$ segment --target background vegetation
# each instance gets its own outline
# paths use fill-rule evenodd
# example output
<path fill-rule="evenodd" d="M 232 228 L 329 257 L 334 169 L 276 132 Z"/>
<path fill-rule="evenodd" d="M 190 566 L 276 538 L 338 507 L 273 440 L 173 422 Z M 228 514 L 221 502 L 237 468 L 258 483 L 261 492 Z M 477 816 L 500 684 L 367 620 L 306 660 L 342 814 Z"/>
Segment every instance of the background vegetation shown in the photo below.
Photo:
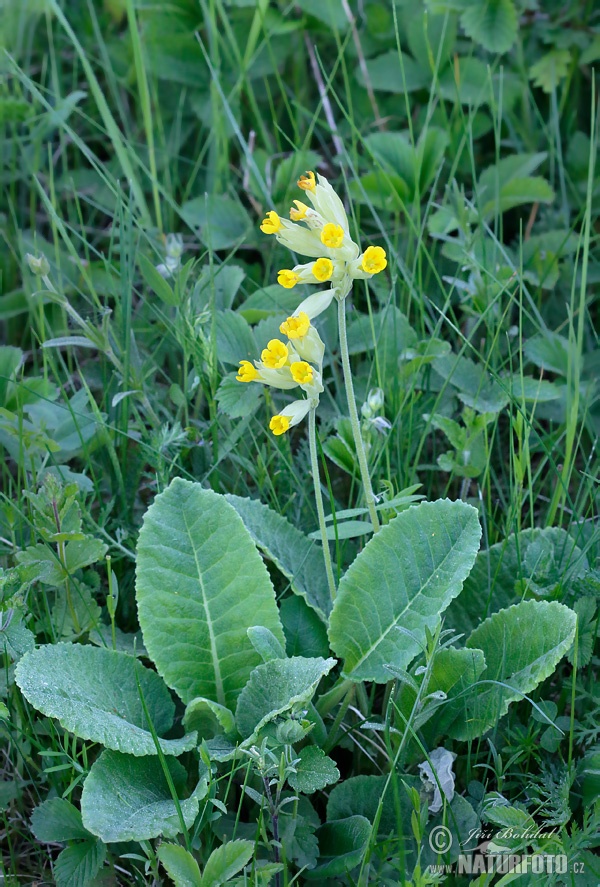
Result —
<path fill-rule="evenodd" d="M 348 321 L 356 390 L 376 493 L 467 500 L 478 508 L 484 547 L 510 553 L 511 603 L 526 598 L 567 603 L 579 616 L 578 642 L 533 696 L 561 734 L 523 700 L 482 740 L 452 743 L 458 790 L 476 807 L 490 789 L 557 824 L 565 852 L 583 854 L 589 873 L 563 883 L 598 884 L 591 852 L 599 829 L 590 809 L 598 789 L 598 522 L 598 284 L 600 280 L 597 91 L 594 70 L 600 56 L 600 15 L 594 3 L 523 0 L 395 0 L 301 0 L 291 3 L 256 0 L 86 0 L 4 0 L 1 10 L 0 115 L 2 134 L 0 419 L 1 477 L 0 524 L 4 780 L 0 786 L 5 883 L 49 880 L 61 839 L 31 834 L 31 811 L 47 798 L 65 798 L 77 805 L 96 746 L 76 739 L 30 707 L 14 683 L 15 664 L 34 643 L 89 642 L 143 652 L 134 594 L 136 541 L 146 508 L 175 476 L 221 492 L 261 500 L 307 534 L 317 527 L 303 427 L 276 439 L 268 431 L 272 397 L 233 380 L 239 358 L 254 358 L 299 297 L 272 282 L 290 257 L 257 229 L 265 211 L 290 205 L 299 173 L 314 167 L 346 194 L 356 232 L 387 249 L 388 271 L 354 290 Z M 330 357 L 318 416 L 324 492 L 332 514 L 362 505 L 336 347 L 334 312 L 319 322 Z M 95 883 L 149 883 L 161 877 L 151 846 L 112 844 Z M 379 773 L 382 762 L 350 732 L 333 756 L 344 775 Z M 360 515 L 352 515 L 332 548 L 340 574 L 366 542 Z M 489 598 L 450 616 L 457 632 L 469 631 L 488 615 L 497 577 L 492 574 Z M 221 807 L 248 818 L 224 787 L 203 827 L 216 839 Z M 286 871 L 286 885 L 311 856 L 305 847 Z M 290 600 L 289 583 L 272 568 L 279 601 Z M 378 710 L 375 693 L 360 703 L 358 719 Z M 374 869 L 374 883 L 399 883 L 388 871 Z M 416 775 L 419 750 L 405 764 Z"/>

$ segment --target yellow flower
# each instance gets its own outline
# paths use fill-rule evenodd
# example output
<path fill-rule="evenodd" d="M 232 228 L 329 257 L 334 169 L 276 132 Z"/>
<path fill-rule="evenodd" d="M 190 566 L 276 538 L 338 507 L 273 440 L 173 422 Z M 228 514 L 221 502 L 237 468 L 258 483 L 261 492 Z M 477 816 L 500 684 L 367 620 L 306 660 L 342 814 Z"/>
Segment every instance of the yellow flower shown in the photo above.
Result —
<path fill-rule="evenodd" d="M 266 215 L 266 217 L 260 226 L 260 230 L 267 235 L 272 235 L 277 233 L 281 230 L 282 226 L 281 220 L 278 214 L 274 211 L 269 211 Z"/>
<path fill-rule="evenodd" d="M 294 380 L 300 385 L 308 384 L 313 381 L 313 368 L 306 361 L 298 361 L 290 364 L 291 373 Z"/>
<path fill-rule="evenodd" d="M 288 317 L 280 326 L 280 332 L 284 335 L 291 339 L 303 338 L 307 334 L 310 327 L 310 320 L 306 313 L 301 312 L 296 316 Z"/>
<path fill-rule="evenodd" d="M 382 247 L 376 246 L 369 246 L 363 254 L 361 266 L 364 271 L 371 274 L 375 274 L 380 272 L 385 269 L 387 265 L 386 252 Z"/>
<path fill-rule="evenodd" d="M 291 220 L 296 221 L 300 221 L 304 219 L 309 208 L 306 204 L 298 200 L 294 200 L 293 202 L 297 208 L 292 207 L 289 214 Z"/>
<path fill-rule="evenodd" d="M 298 282 L 299 276 L 296 272 L 287 269 L 283 269 L 278 272 L 278 283 L 285 288 L 290 289 L 294 287 Z"/>
<path fill-rule="evenodd" d="M 242 382 L 251 382 L 256 380 L 258 376 L 258 372 L 251 362 L 244 360 L 239 361 L 240 366 L 236 380 Z"/>
<path fill-rule="evenodd" d="M 321 234 L 321 241 L 327 248 L 338 248 L 342 246 L 344 235 L 344 231 L 342 227 L 333 223 L 328 223 L 323 228 Z"/>
<path fill-rule="evenodd" d="M 287 346 L 278 339 L 273 339 L 268 342 L 267 348 L 262 351 L 261 356 L 261 360 L 267 368 L 274 369 L 278 369 L 286 365 L 289 354 Z"/>
<path fill-rule="evenodd" d="M 289 430 L 291 421 L 288 416 L 280 415 L 275 415 L 270 421 L 269 428 L 275 436 L 279 436 Z"/>
<path fill-rule="evenodd" d="M 313 264 L 312 271 L 313 275 L 320 283 L 330 279 L 333 273 L 334 267 L 332 261 L 327 258 L 320 258 Z"/>
<path fill-rule="evenodd" d="M 316 188 L 316 181 L 314 172 L 310 171 L 307 171 L 306 174 L 301 175 L 297 183 L 298 187 L 306 191 L 314 192 Z"/>

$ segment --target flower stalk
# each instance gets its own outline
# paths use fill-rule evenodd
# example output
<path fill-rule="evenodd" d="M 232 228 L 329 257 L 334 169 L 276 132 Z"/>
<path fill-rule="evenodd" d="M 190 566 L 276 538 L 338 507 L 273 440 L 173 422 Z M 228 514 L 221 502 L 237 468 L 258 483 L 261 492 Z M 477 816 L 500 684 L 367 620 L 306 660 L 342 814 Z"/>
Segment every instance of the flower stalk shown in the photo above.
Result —
<path fill-rule="evenodd" d="M 375 505 L 375 497 L 373 491 L 366 454 L 362 437 L 357 409 L 351 370 L 347 338 L 345 306 L 345 299 L 338 299 L 338 322 L 340 346 L 344 382 L 352 430 L 366 502 L 374 532 L 379 532 L 380 524 Z"/>
<path fill-rule="evenodd" d="M 311 470 L 313 477 L 314 491 L 321 537 L 325 567 L 331 600 L 333 602 L 336 596 L 336 585 L 333 570 L 325 517 L 319 470 L 316 440 L 316 407 L 309 411 L 309 443 L 311 466 Z"/>

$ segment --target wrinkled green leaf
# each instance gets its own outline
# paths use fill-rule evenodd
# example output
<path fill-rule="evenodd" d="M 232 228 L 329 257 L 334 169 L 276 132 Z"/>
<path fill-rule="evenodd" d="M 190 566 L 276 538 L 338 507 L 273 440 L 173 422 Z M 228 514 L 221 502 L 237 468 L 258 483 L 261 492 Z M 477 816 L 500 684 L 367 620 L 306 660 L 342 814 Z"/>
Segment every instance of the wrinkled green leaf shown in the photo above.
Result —
<path fill-rule="evenodd" d="M 255 668 L 246 686 L 239 697 L 236 712 L 236 721 L 239 732 L 246 738 L 257 734 L 264 725 L 282 714 L 310 701 L 320 681 L 336 664 L 334 659 L 294 657 L 289 659 L 272 660 Z"/>
<path fill-rule="evenodd" d="M 158 757 L 137 757 L 107 750 L 95 761 L 85 781 L 81 799 L 82 820 L 86 828 L 107 843 L 113 842 L 149 840 L 161 835 L 172 839 L 182 830 L 176 807 Z M 204 778 L 190 797 L 179 802 L 186 827 L 190 828 L 198 812 L 199 800 L 208 792 L 207 783 Z M 185 789 L 187 773 L 184 767 L 172 758 L 165 758 L 177 793 L 181 795 Z"/>
<path fill-rule="evenodd" d="M 440 501 L 415 505 L 399 515 L 370 540 L 342 578 L 330 619 L 329 636 L 332 650 L 344 660 L 344 674 L 352 680 L 389 681 L 388 663 L 405 669 L 420 649 L 418 644 L 396 629 L 400 627 L 412 631 L 420 640 L 425 641 L 425 627 L 434 630 L 443 611 L 459 593 L 474 561 L 481 534 L 476 510 L 463 502 Z"/>
<path fill-rule="evenodd" d="M 247 637 L 247 629 L 257 623 L 269 628 L 280 642 L 284 642 L 272 585 L 265 566 L 239 516 L 226 499 L 200 485 L 176 478 L 147 511 L 139 537 L 136 582 L 139 620 L 147 650 L 166 681 L 186 703 L 199 695 L 232 709 L 252 670 L 261 660 Z"/>
<path fill-rule="evenodd" d="M 144 712 L 137 685 L 138 680 L 153 725 L 159 736 L 167 732 L 173 724 L 174 706 L 167 688 L 159 676 L 126 654 L 107 649 L 61 643 L 40 647 L 24 656 L 17 665 L 16 680 L 27 700 L 46 716 L 57 718 L 63 727 L 83 739 L 99 742 L 109 748 L 134 755 L 156 755 L 156 748 Z M 164 754 L 177 755 L 195 746 L 195 735 L 179 739 L 159 739 Z"/>

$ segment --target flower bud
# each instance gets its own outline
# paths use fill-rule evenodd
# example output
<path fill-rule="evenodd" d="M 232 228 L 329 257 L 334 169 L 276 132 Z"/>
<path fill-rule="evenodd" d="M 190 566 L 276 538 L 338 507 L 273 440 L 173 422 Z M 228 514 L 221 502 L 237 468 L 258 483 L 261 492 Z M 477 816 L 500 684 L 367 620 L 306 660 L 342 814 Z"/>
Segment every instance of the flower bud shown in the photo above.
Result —
<path fill-rule="evenodd" d="M 37 276 L 43 277 L 48 275 L 50 271 L 50 266 L 44 255 L 37 257 L 31 254 L 27 253 L 25 257 L 31 273 Z"/>
<path fill-rule="evenodd" d="M 367 399 L 368 404 L 373 413 L 380 412 L 384 405 L 384 391 L 380 388 L 375 388 L 370 390 Z"/>

